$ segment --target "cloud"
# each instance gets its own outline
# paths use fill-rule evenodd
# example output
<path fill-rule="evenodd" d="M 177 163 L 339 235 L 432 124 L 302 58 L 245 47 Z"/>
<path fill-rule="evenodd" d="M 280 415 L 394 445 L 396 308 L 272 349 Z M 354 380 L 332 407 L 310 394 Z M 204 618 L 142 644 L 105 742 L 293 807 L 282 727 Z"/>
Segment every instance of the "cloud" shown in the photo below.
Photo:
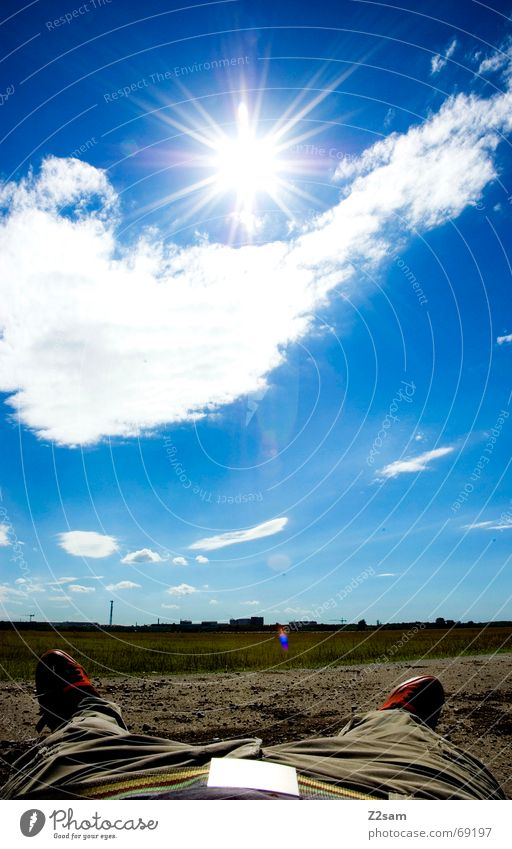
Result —
<path fill-rule="evenodd" d="M 9 538 L 9 526 L 5 524 L 0 524 L 0 546 L 8 546 L 12 543 Z"/>
<path fill-rule="evenodd" d="M 216 599 L 212 599 L 209 601 L 209 605 L 218 605 L 219 603 L 220 602 Z"/>
<path fill-rule="evenodd" d="M 163 562 L 162 556 L 148 548 L 142 548 L 144 549 L 134 551 L 127 554 L 122 558 L 121 562 L 125 564 L 138 563 L 152 563 Z"/>
<path fill-rule="evenodd" d="M 89 587 L 81 585 L 73 584 L 67 585 L 67 590 L 74 593 L 90 594 L 95 592 L 95 587 Z"/>
<path fill-rule="evenodd" d="M 176 596 L 186 596 L 197 592 L 197 589 L 194 587 L 183 582 L 181 585 L 169 587 L 166 591 L 169 595 Z"/>
<path fill-rule="evenodd" d="M 46 587 L 39 581 L 35 581 L 30 578 L 25 578 L 21 577 L 14 581 L 15 585 L 19 587 L 23 590 L 28 593 L 34 593 L 38 592 L 41 593 L 46 592 Z"/>
<path fill-rule="evenodd" d="M 497 530 L 512 529 L 512 522 L 500 520 L 484 521 L 465 525 L 461 526 L 465 529 L 470 530 L 484 529 L 487 530 Z"/>
<path fill-rule="evenodd" d="M 76 581 L 79 579 L 75 576 L 63 576 L 53 581 L 48 583 L 48 586 L 58 586 L 62 584 L 71 583 Z"/>
<path fill-rule="evenodd" d="M 395 461 L 381 469 L 379 473 L 387 478 L 392 478 L 405 473 L 415 473 L 420 471 L 429 470 L 431 461 L 444 456 L 454 451 L 453 447 L 447 447 L 435 449 L 423 453 L 407 460 L 399 460 Z"/>
<path fill-rule="evenodd" d="M 235 247 L 203 241 L 180 248 L 152 231 L 139 232 L 131 245 L 119 240 L 116 233 L 120 213 L 115 213 L 117 197 L 104 172 L 78 160 L 47 158 L 37 173 L 0 188 L 1 225 L 0 230 L 0 388 L 19 420 L 41 438 L 65 445 L 91 444 L 108 437 L 135 437 L 169 423 L 190 422 L 240 397 L 264 390 L 269 372 L 285 360 L 287 346 L 300 340 L 314 325 L 314 315 L 333 291 L 348 286 L 355 269 L 371 270 L 390 256 L 407 232 L 424 231 L 449 221 L 480 199 L 483 190 L 498 176 L 495 155 L 501 134 L 511 132 L 512 97 L 509 90 L 484 98 L 462 94 L 448 98 L 438 112 L 403 134 L 394 133 L 369 148 L 358 160 L 340 164 L 336 178 L 346 180 L 342 197 L 330 210 L 310 220 L 301 232 L 284 240 Z"/>
<path fill-rule="evenodd" d="M 228 532 L 214 536 L 201 539 L 189 546 L 190 549 L 196 549 L 213 550 L 235 544 L 251 541 L 276 534 L 283 530 L 289 520 L 285 517 L 270 520 L 254 527 L 245 530 Z"/>
<path fill-rule="evenodd" d="M 271 554 L 269 557 L 267 562 L 269 567 L 270 568 L 275 571 L 284 572 L 291 568 L 292 564 L 291 558 L 286 554 Z"/>
<path fill-rule="evenodd" d="M 454 38 L 448 47 L 444 55 L 438 54 L 434 55 L 431 59 L 431 72 L 430 72 L 432 76 L 438 74 L 446 65 L 448 61 L 451 57 L 455 51 L 457 46 L 457 40 Z"/>
<path fill-rule="evenodd" d="M 172 561 L 173 565 L 182 566 L 187 566 L 188 562 L 185 557 L 180 556 L 176 556 L 178 557 L 174 557 Z"/>
<path fill-rule="evenodd" d="M 396 116 L 396 110 L 390 106 L 387 111 L 384 120 L 383 125 L 385 129 L 389 128 L 393 122 Z"/>
<path fill-rule="evenodd" d="M 69 555 L 96 558 L 102 558 L 110 555 L 118 549 L 117 541 L 114 537 L 100 534 L 96 532 L 82 531 L 72 531 L 58 534 L 59 544 Z"/>
<path fill-rule="evenodd" d="M 197 555 L 195 559 L 196 562 L 200 564 L 205 564 L 209 562 L 209 558 L 208 558 L 205 556 L 201 555 Z"/>
<path fill-rule="evenodd" d="M 168 604 L 162 603 L 162 608 L 171 609 L 179 609 L 180 606 L 175 604 Z"/>
<path fill-rule="evenodd" d="M 124 580 L 114 584 L 110 584 L 106 586 L 106 589 L 110 591 L 114 591 L 130 589 L 139 588 L 141 587 L 141 585 L 128 580 Z"/>
<path fill-rule="evenodd" d="M 257 606 L 261 603 L 257 600 L 247 600 L 249 601 L 244 601 L 240 602 L 241 605 L 248 606 Z"/>
<path fill-rule="evenodd" d="M 498 336 L 496 341 L 498 345 L 508 344 L 512 343 L 512 334 L 508 334 L 510 335 Z"/>
<path fill-rule="evenodd" d="M 0 602 L 8 601 L 12 601 L 12 599 L 22 598 L 26 598 L 26 595 L 24 591 L 14 589 L 14 588 L 6 584 L 2 584 L 4 585 L 0 585 Z"/>
<path fill-rule="evenodd" d="M 48 596 L 47 599 L 48 601 L 63 602 L 69 602 L 72 600 L 67 596 L 63 594 L 62 595 L 58 595 Z"/>
<path fill-rule="evenodd" d="M 375 576 L 378 577 L 393 577 L 397 575 L 399 573 L 385 572 L 383 573 L 379 573 Z"/>
<path fill-rule="evenodd" d="M 480 62 L 477 73 L 481 75 L 489 75 L 503 70 L 503 75 L 506 80 L 510 78 L 512 66 L 512 39 L 509 38 L 499 49 L 491 54 Z"/>

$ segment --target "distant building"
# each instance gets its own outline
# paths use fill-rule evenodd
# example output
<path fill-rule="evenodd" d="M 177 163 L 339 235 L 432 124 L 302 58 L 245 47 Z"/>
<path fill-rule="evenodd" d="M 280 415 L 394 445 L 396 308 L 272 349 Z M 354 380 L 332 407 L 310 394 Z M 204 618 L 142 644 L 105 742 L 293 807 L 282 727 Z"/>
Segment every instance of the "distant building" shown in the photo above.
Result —
<path fill-rule="evenodd" d="M 192 620 L 186 620 L 180 619 L 180 625 L 186 625 L 184 626 L 191 625 L 192 625 Z"/>
<path fill-rule="evenodd" d="M 300 620 L 296 621 L 290 621 L 287 626 L 292 630 L 300 630 L 304 628 L 312 627 L 313 626 L 317 626 L 317 621 L 313 620 Z"/>
<path fill-rule="evenodd" d="M 241 627 L 258 628 L 263 627 L 264 623 L 264 617 L 254 616 L 252 617 L 246 618 L 230 619 L 230 626 L 237 627 Z"/>
<path fill-rule="evenodd" d="M 201 621 L 200 625 L 202 629 L 215 630 L 218 628 L 218 622 L 216 621 Z"/>

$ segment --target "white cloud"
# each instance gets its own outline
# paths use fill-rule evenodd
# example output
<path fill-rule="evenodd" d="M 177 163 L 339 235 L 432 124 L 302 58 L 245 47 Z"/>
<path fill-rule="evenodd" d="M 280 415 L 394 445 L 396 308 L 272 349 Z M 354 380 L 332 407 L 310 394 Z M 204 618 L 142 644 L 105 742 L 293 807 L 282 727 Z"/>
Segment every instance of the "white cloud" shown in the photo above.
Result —
<path fill-rule="evenodd" d="M 280 572 L 284 572 L 291 568 L 292 562 L 290 557 L 286 554 L 281 554 L 271 554 L 268 559 L 267 563 L 272 570 Z"/>
<path fill-rule="evenodd" d="M 498 345 L 508 344 L 512 343 L 512 334 L 508 334 L 510 335 L 498 336 L 496 341 Z"/>
<path fill-rule="evenodd" d="M 174 565 L 181 566 L 186 566 L 188 565 L 188 561 L 184 557 L 180 556 L 177 556 L 173 558 L 172 562 Z"/>
<path fill-rule="evenodd" d="M 110 591 L 114 591 L 130 589 L 139 588 L 141 587 L 141 585 L 128 580 L 124 580 L 114 584 L 110 584 L 106 586 L 106 589 Z"/>
<path fill-rule="evenodd" d="M 235 544 L 251 541 L 272 535 L 282 531 L 289 520 L 285 517 L 270 520 L 254 527 L 245 530 L 228 532 L 199 540 L 188 547 L 191 549 L 196 549 L 213 550 Z"/>
<path fill-rule="evenodd" d="M 93 443 L 105 437 L 127 437 L 147 433 L 164 424 L 190 421 L 239 397 L 263 390 L 268 373 L 285 359 L 287 345 L 300 339 L 313 326 L 315 311 L 324 304 L 331 291 L 347 285 L 357 266 L 369 268 L 384 260 L 397 245 L 397 220 L 405 230 L 426 230 L 448 221 L 479 200 L 484 189 L 497 175 L 495 153 L 501 133 L 511 132 L 512 108 L 510 91 L 483 98 L 461 94 L 447 99 L 440 111 L 403 134 L 392 133 L 356 161 L 339 166 L 338 177 L 352 179 L 339 203 L 311 221 L 301 233 L 286 240 L 237 247 L 203 242 L 183 248 L 168 244 L 152 232 L 140 233 L 136 243 L 126 246 L 116 238 L 115 194 L 103 172 L 77 160 L 46 159 L 39 174 L 0 189 L 0 205 L 4 211 L 0 233 L 0 298 L 2 305 L 0 352 L 0 388 L 21 421 L 41 438 L 64 444 Z"/>
<path fill-rule="evenodd" d="M 438 54 L 434 55 L 431 59 L 431 75 L 435 75 L 441 71 L 446 65 L 448 61 L 454 53 L 457 46 L 457 42 L 455 38 L 454 38 L 448 47 L 444 55 Z"/>
<path fill-rule="evenodd" d="M 432 461 L 438 458 L 445 456 L 453 451 L 453 447 L 447 447 L 435 449 L 423 453 L 407 460 L 398 460 L 391 463 L 381 469 L 379 473 L 387 478 L 392 478 L 405 473 L 413 473 L 421 471 L 428 470 Z"/>
<path fill-rule="evenodd" d="M 383 573 L 379 573 L 375 576 L 378 577 L 393 577 L 397 575 L 397 573 L 389 572 L 385 572 Z"/>
<path fill-rule="evenodd" d="M 134 551 L 127 554 L 122 558 L 121 562 L 126 564 L 137 563 L 152 563 L 162 562 L 162 557 L 157 553 L 148 548 L 143 548 L 143 549 Z"/>
<path fill-rule="evenodd" d="M 63 576 L 53 581 L 48 583 L 48 586 L 58 586 L 62 584 L 71 583 L 76 581 L 79 579 L 75 576 Z"/>
<path fill-rule="evenodd" d="M 20 577 L 15 580 L 14 583 L 27 593 L 46 592 L 46 589 L 40 581 L 35 581 L 30 578 L 28 579 Z"/>
<path fill-rule="evenodd" d="M 62 595 L 58 595 L 48 596 L 48 601 L 61 602 L 68 602 L 72 601 L 68 597 L 63 594 Z"/>
<path fill-rule="evenodd" d="M 219 603 L 220 602 L 216 599 L 212 599 L 209 601 L 209 605 L 218 605 Z"/>
<path fill-rule="evenodd" d="M 9 601 L 13 599 L 20 598 L 26 598 L 25 591 L 17 590 L 6 584 L 2 584 L 4 585 L 0 585 L 0 602 Z"/>
<path fill-rule="evenodd" d="M 114 537 L 100 534 L 96 532 L 82 531 L 70 531 L 58 535 L 59 539 L 59 545 L 68 553 L 74 556 L 97 558 L 107 557 L 117 550 L 117 541 Z"/>
<path fill-rule="evenodd" d="M 439 54 L 435 54 L 431 59 L 431 75 L 435 75 L 447 64 L 445 59 Z"/>
<path fill-rule="evenodd" d="M 5 524 L 0 524 L 0 546 L 8 546 L 12 543 L 9 538 L 9 526 Z"/>
<path fill-rule="evenodd" d="M 27 593 L 44 593 L 48 590 L 40 583 L 28 581 L 25 588 L 26 588 Z"/>
<path fill-rule="evenodd" d="M 192 594 L 197 592 L 197 589 L 194 587 L 185 583 L 175 586 L 169 587 L 166 591 L 169 595 L 176 596 L 184 596 Z"/>
<path fill-rule="evenodd" d="M 512 529 L 512 522 L 508 522 L 501 520 L 494 520 L 492 521 L 483 521 L 475 523 L 464 525 L 463 528 L 469 530 L 483 529 L 488 530 L 499 530 Z"/>
<path fill-rule="evenodd" d="M 67 585 L 67 590 L 74 593 L 90 594 L 95 592 L 95 588 L 81 585 L 73 584 Z"/>
<path fill-rule="evenodd" d="M 249 601 L 244 601 L 240 602 L 241 605 L 248 606 L 257 606 L 261 603 L 257 600 L 247 600 Z"/>
<path fill-rule="evenodd" d="M 483 75 L 489 75 L 503 70 L 505 79 L 510 77 L 512 65 L 512 39 L 509 38 L 505 43 L 501 45 L 500 49 L 490 55 L 480 62 L 477 73 Z"/>
<path fill-rule="evenodd" d="M 483 60 L 480 64 L 478 70 L 478 74 L 492 74 L 508 65 L 510 61 L 509 57 L 498 54 L 493 54 L 493 55 Z"/>
<path fill-rule="evenodd" d="M 467 529 L 471 530 L 475 529 L 490 528 L 494 525 L 492 521 L 482 521 L 480 522 L 463 525 L 463 529 Z"/>
<path fill-rule="evenodd" d="M 201 555 L 197 555 L 199 556 L 196 556 L 195 561 L 200 564 L 205 564 L 209 562 L 209 558 L 205 556 Z"/>
<path fill-rule="evenodd" d="M 167 604 L 163 603 L 161 606 L 163 607 L 161 608 L 171 609 L 175 609 L 175 610 L 179 609 L 180 606 L 175 604 Z"/>
<path fill-rule="evenodd" d="M 391 107 L 387 111 L 383 123 L 384 128 L 386 129 L 391 126 L 396 116 L 396 110 Z"/>

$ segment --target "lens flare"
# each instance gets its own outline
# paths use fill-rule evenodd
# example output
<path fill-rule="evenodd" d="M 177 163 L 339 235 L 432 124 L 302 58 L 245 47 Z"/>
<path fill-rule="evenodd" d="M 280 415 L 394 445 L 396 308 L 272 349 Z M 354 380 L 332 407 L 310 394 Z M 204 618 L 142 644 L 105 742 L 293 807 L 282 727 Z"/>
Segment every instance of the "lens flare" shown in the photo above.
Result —
<path fill-rule="evenodd" d="M 289 643 L 288 642 L 288 636 L 284 628 L 280 628 L 278 634 L 278 636 L 282 649 L 287 652 Z"/>

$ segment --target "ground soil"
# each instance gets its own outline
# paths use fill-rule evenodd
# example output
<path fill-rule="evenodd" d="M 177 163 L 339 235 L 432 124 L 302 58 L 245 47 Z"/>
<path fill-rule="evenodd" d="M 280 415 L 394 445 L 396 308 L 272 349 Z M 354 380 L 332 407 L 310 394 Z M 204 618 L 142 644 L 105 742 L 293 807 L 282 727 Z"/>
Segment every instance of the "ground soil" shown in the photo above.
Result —
<path fill-rule="evenodd" d="M 446 703 L 437 731 L 484 762 L 500 782 L 508 797 L 512 797 L 512 655 L 504 654 L 491 657 L 484 656 L 366 666 L 341 667 L 318 670 L 297 670 L 262 673 L 258 672 L 134 678 L 124 677 L 95 679 L 94 683 L 107 698 L 120 704 L 129 730 L 191 743 L 210 742 L 215 739 L 254 735 L 269 744 L 307 737 L 336 734 L 353 711 L 374 710 L 397 683 L 418 674 L 435 674 L 441 679 L 446 691 Z M 35 725 L 38 713 L 32 682 L 0 683 L 0 783 L 4 784 L 9 772 L 9 764 L 36 742 Z"/>

